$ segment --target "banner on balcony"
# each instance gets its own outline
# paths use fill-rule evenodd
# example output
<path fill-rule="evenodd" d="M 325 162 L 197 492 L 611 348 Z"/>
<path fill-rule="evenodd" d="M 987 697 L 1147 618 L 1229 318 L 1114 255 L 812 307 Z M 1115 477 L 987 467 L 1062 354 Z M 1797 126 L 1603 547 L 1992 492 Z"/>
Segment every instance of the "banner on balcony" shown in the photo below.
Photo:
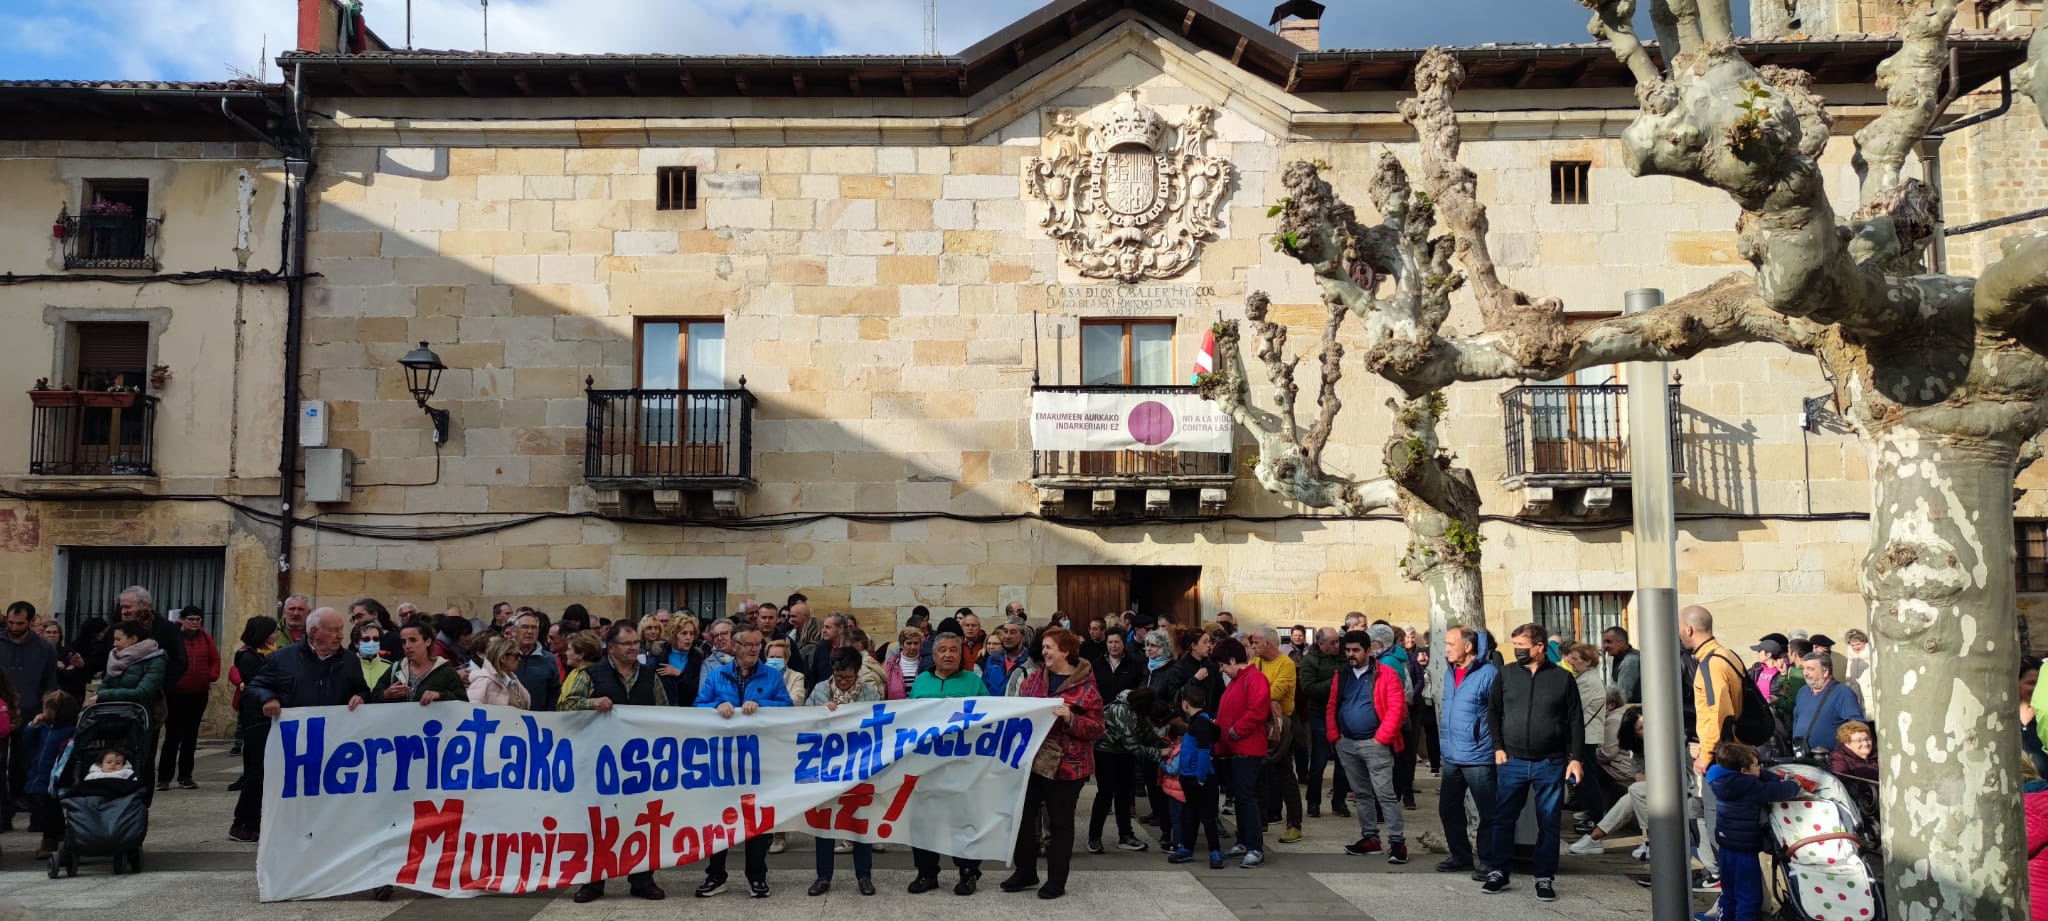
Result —
<path fill-rule="evenodd" d="M 283 712 L 268 736 L 257 868 L 260 899 L 267 901 L 329 897 L 391 885 L 451 897 L 555 889 L 638 872 L 687 865 L 757 836 L 790 831 L 872 843 L 896 843 L 966 858 L 1003 859 L 1011 855 L 1028 780 L 1056 700 L 971 698 L 897 701 L 826 708 L 769 708 L 723 720 L 711 709 L 639 707 L 558 713 L 456 703 L 291 709 Z"/>
<path fill-rule="evenodd" d="M 1233 421 L 1213 403 L 1190 392 L 1133 390 L 1127 393 L 1106 389 L 1089 391 L 1039 390 L 1033 393 L 1032 425 L 1033 447 L 1041 451 L 1178 451 L 1228 454 L 1233 452 Z"/>

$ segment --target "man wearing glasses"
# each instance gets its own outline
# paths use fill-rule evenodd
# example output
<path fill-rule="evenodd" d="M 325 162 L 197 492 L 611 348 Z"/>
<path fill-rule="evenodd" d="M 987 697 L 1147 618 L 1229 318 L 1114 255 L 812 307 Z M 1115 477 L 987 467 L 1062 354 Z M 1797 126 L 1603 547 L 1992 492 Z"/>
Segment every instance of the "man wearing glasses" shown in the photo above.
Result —
<path fill-rule="evenodd" d="M 662 684 L 652 668 L 640 665 L 641 642 L 636 627 L 629 622 L 618 622 L 609 627 L 605 635 L 606 655 L 571 677 L 563 691 L 559 710 L 588 710 L 609 714 L 616 706 L 665 706 L 669 704 Z M 651 870 L 628 875 L 630 894 L 649 900 L 665 899 L 665 892 L 654 882 Z M 586 903 L 603 897 L 605 886 L 604 880 L 595 880 L 581 886 L 573 897 L 576 903 Z"/>
<path fill-rule="evenodd" d="M 742 626 L 732 636 L 733 661 L 715 669 L 707 669 L 695 705 L 701 708 L 715 708 L 720 717 L 730 720 L 737 714 L 750 717 L 763 707 L 791 707 L 792 703 L 781 671 L 763 666 L 764 632 L 758 627 Z M 751 896 L 758 899 L 769 897 L 766 860 L 773 835 L 763 835 L 748 839 L 744 844 L 745 870 Z M 727 850 L 722 850 L 708 859 L 705 882 L 694 891 L 697 898 L 707 898 L 721 894 L 727 883 Z"/>

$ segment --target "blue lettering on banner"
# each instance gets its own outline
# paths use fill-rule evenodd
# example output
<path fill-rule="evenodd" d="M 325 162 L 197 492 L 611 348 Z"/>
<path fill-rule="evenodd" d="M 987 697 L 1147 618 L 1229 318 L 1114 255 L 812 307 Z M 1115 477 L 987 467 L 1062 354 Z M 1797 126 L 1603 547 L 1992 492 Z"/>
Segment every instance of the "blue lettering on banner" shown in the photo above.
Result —
<path fill-rule="evenodd" d="M 289 718 L 278 721 L 276 728 L 282 748 L 283 798 L 379 793 L 380 778 L 388 776 L 390 792 L 407 792 L 422 784 L 424 789 L 457 792 L 503 788 L 567 793 L 574 785 L 574 751 L 571 741 L 541 727 L 531 715 L 522 717 L 524 733 L 501 733 L 502 720 L 491 719 L 483 708 L 476 708 L 445 737 L 441 720 L 426 720 L 418 734 L 373 737 L 326 748 L 327 717 Z M 752 760 L 758 776 L 758 745 Z"/>

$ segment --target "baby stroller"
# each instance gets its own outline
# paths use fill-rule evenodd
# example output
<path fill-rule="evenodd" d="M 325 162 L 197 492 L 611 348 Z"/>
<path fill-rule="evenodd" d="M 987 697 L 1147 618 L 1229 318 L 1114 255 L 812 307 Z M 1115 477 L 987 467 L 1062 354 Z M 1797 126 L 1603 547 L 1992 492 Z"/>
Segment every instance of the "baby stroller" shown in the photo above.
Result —
<path fill-rule="evenodd" d="M 1781 918 L 1791 921 L 1885 921 L 1882 878 L 1871 856 L 1878 842 L 1864 834 L 1871 828 L 1844 780 L 1822 768 L 1800 763 L 1784 763 L 1768 768 L 1806 788 L 1807 794 L 1799 799 L 1772 804 L 1768 818 L 1772 838 L 1765 844 L 1775 870 L 1771 879 Z"/>
<path fill-rule="evenodd" d="M 62 872 L 75 878 L 80 857 L 111 857 L 115 875 L 142 871 L 142 844 L 146 836 L 152 791 L 151 713 L 141 704 L 132 702 L 108 702 L 85 708 L 77 719 L 75 734 L 57 768 L 51 786 L 63 815 L 62 838 L 49 859 L 48 874 L 53 880 Z M 87 774 L 109 749 L 124 753 L 136 774 L 131 780 L 86 780 Z"/>

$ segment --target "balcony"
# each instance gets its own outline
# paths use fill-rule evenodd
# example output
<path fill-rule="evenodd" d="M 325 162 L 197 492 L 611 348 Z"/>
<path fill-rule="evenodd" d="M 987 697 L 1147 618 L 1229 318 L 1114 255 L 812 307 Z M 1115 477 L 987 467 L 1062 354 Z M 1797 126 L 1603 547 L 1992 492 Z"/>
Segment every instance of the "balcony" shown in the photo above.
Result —
<path fill-rule="evenodd" d="M 154 428 L 158 398 L 131 392 L 59 390 L 31 391 L 30 474 L 41 477 L 154 477 Z"/>
<path fill-rule="evenodd" d="M 725 390 L 587 390 L 588 407 L 585 456 L 586 482 L 598 492 L 599 507 L 611 514 L 627 513 L 637 494 L 648 493 L 656 513 L 681 517 L 699 510 L 726 517 L 739 515 L 739 492 L 756 487 L 752 463 L 752 416 L 756 400 L 741 380 L 741 388 Z"/>
<path fill-rule="evenodd" d="M 1219 514 L 1235 481 L 1234 454 L 1226 451 L 1125 448 L 1077 450 L 1061 445 L 1055 448 L 1034 448 L 1031 484 L 1038 489 L 1041 512 L 1049 516 L 1069 516 L 1068 504 L 1085 499 L 1088 513 L 1100 516 L 1135 513 L 1151 516 Z M 1129 430 L 1130 414 L 1143 404 L 1156 403 L 1166 407 L 1183 407 L 1167 418 L 1186 420 L 1185 407 L 1200 399 L 1192 386 L 1058 386 L 1033 388 L 1034 413 L 1076 409 L 1114 422 L 1106 427 L 1116 432 L 1095 440 L 1139 442 Z M 1146 437 L 1167 437 L 1171 432 Z"/>
<path fill-rule="evenodd" d="M 1522 493 L 1526 512 L 1546 511 L 1560 500 L 1560 492 L 1583 511 L 1598 511 L 1613 505 L 1615 488 L 1627 488 L 1630 482 L 1629 443 L 1626 430 L 1628 387 L 1610 385 L 1537 385 L 1514 387 L 1501 395 L 1506 441 L 1506 488 Z M 1677 421 L 1680 386 L 1674 383 L 1667 388 L 1674 423 L 1671 433 L 1674 477 L 1683 473 Z"/>
<path fill-rule="evenodd" d="M 89 211 L 78 215 L 60 214 L 56 224 L 64 246 L 64 265 L 66 269 L 101 269 L 154 271 L 158 269 L 157 246 L 162 218 L 148 218 L 129 213 Z"/>

